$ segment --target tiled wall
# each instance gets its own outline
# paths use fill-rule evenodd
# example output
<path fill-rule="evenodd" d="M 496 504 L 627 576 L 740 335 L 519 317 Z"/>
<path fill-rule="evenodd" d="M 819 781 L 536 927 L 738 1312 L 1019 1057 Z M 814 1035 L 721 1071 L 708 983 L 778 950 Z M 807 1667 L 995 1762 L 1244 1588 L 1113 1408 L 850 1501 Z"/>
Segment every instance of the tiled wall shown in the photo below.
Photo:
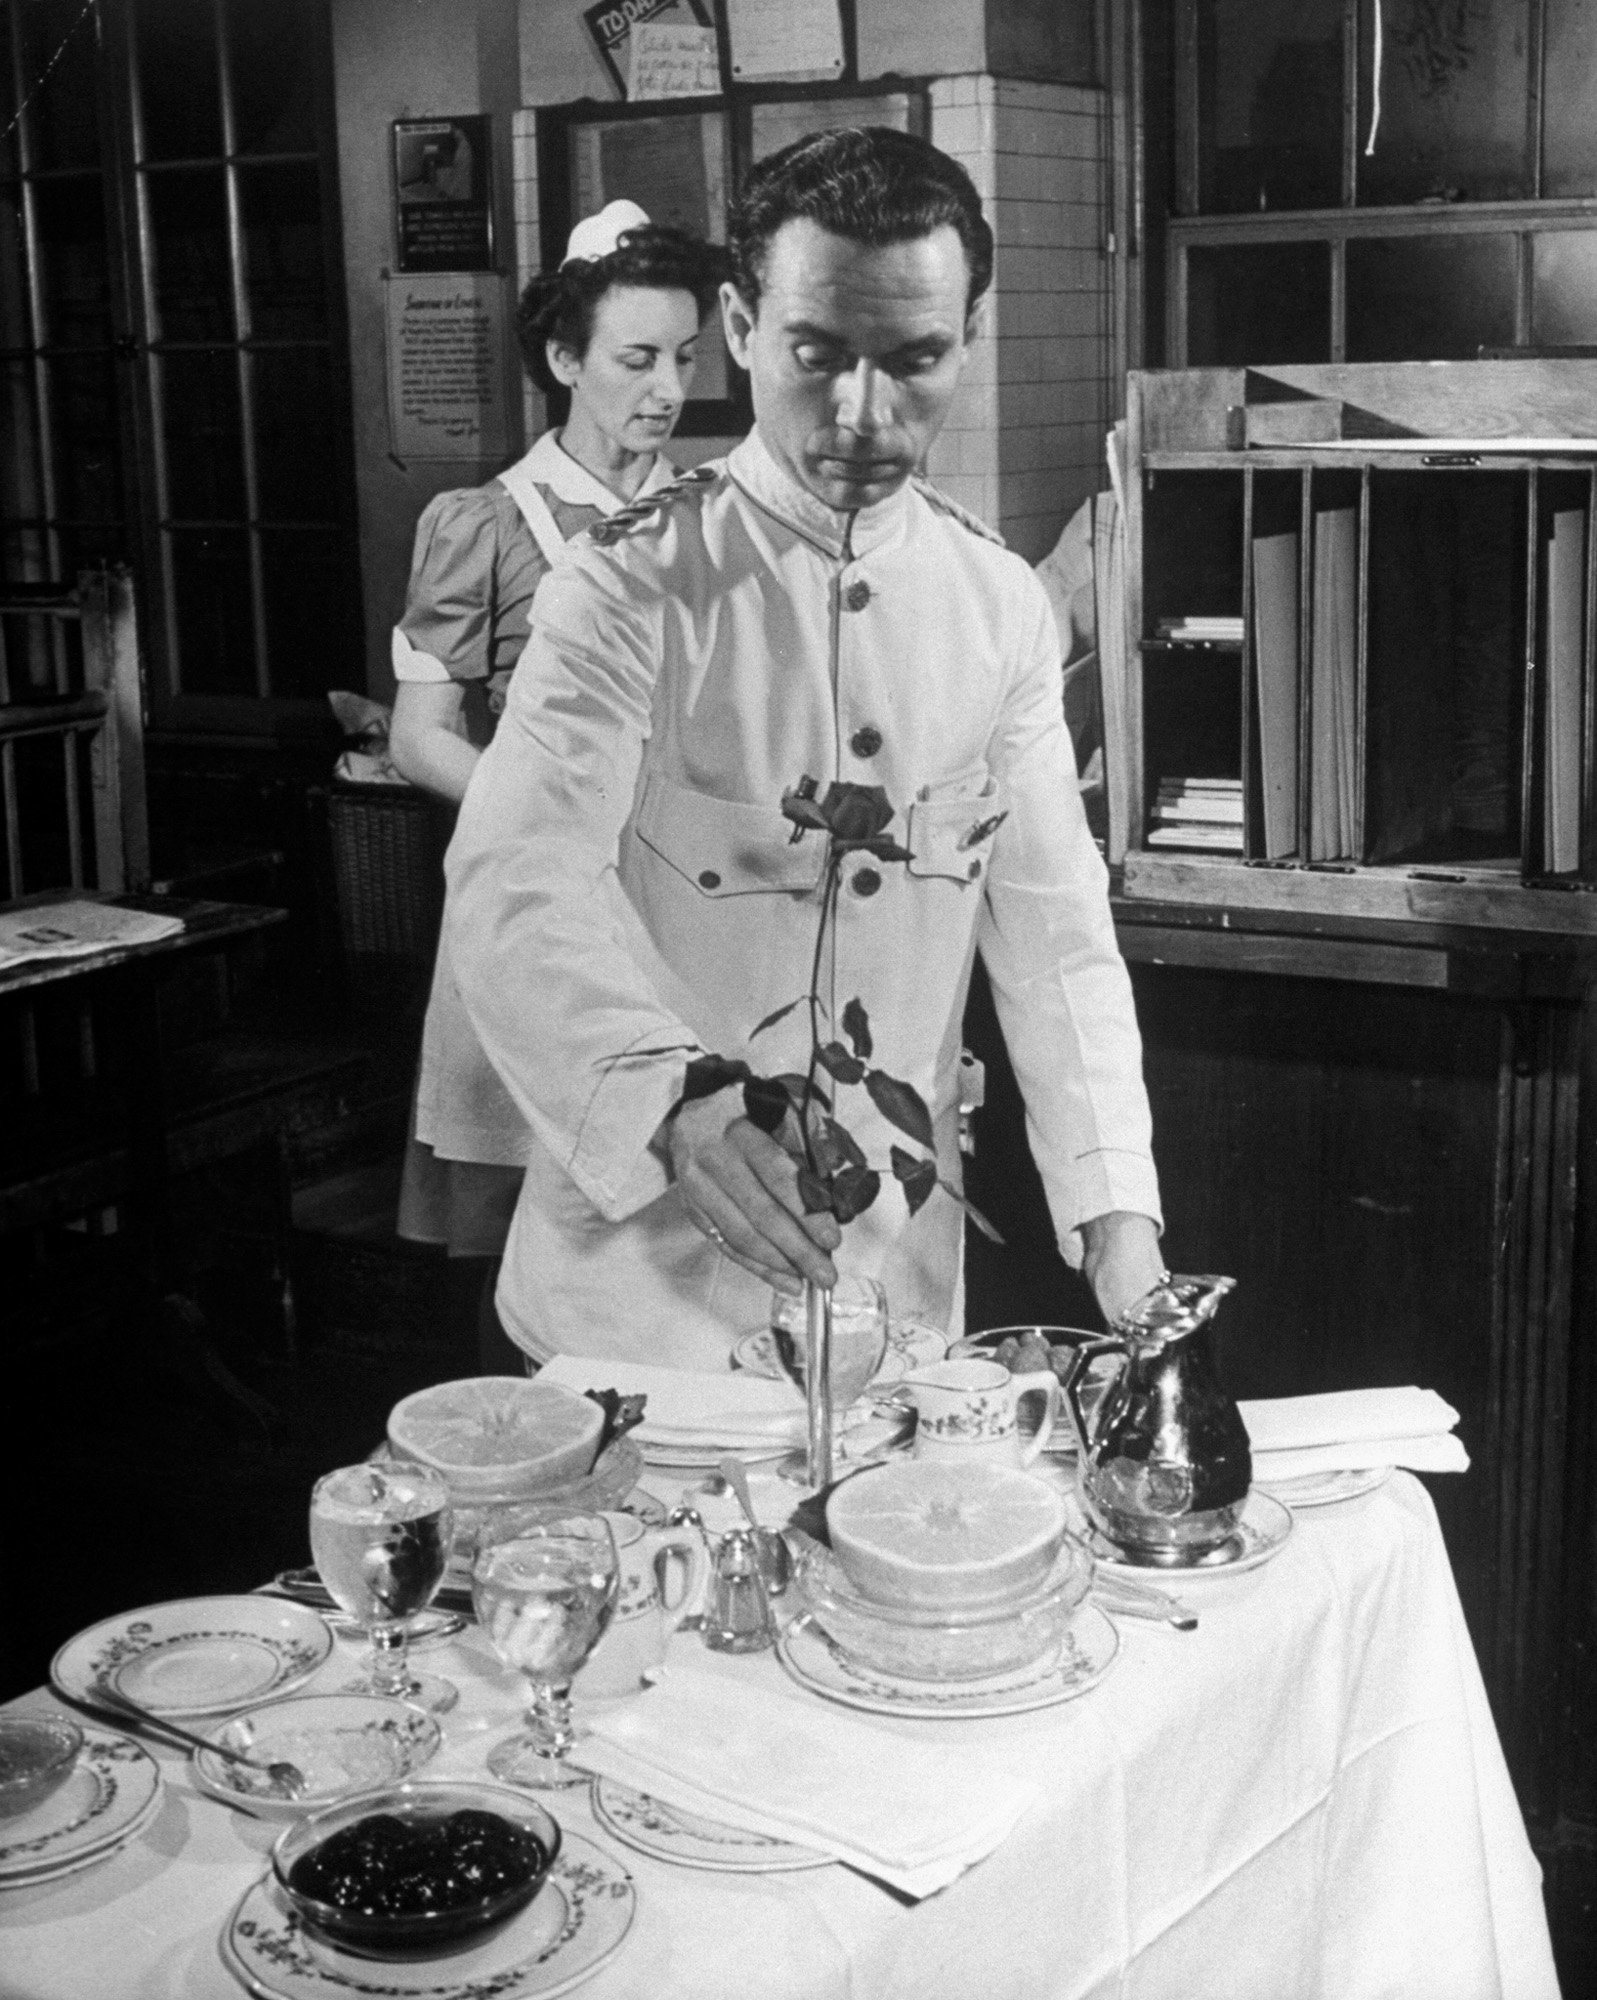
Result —
<path fill-rule="evenodd" d="M 966 165 L 987 205 L 998 243 L 994 285 L 956 407 L 931 456 L 929 470 L 939 485 L 996 527 L 1033 563 L 1043 557 L 1080 501 L 1104 484 L 1103 441 L 1111 416 L 1106 196 L 1102 169 L 1106 107 L 1101 91 L 971 76 L 941 79 L 932 85 L 932 140 Z"/>
<path fill-rule="evenodd" d="M 954 410 L 930 457 L 929 472 L 940 487 L 1002 532 L 1012 546 L 1034 563 L 1046 554 L 1079 502 L 1104 484 L 1103 439 L 1110 420 L 1108 263 L 1103 249 L 1107 224 L 1102 166 L 1106 111 L 1103 93 L 1091 89 L 1003 80 L 980 75 L 940 79 L 931 85 L 933 141 L 965 164 L 986 204 L 998 241 L 995 280 Z M 540 250 L 534 110 L 516 114 L 514 138 L 518 286 L 539 266 Z M 542 397 L 527 383 L 527 437 L 543 428 Z M 696 441 L 676 440 L 671 449 L 683 464 L 701 455 Z"/>

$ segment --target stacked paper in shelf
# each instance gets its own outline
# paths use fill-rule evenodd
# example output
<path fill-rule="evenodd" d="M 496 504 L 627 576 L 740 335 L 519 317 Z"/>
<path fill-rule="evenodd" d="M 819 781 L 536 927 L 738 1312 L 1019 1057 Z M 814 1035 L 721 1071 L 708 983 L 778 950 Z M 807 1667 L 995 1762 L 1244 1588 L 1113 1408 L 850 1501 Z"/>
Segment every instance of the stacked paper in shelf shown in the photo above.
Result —
<path fill-rule="evenodd" d="M 1580 776 L 1582 747 L 1583 607 L 1585 564 L 1585 515 L 1580 509 L 1556 512 L 1546 561 L 1546 697 L 1544 715 L 1543 864 L 1548 871 L 1566 873 L 1580 865 Z"/>
<path fill-rule="evenodd" d="M 1263 853 L 1270 860 L 1291 855 L 1296 851 L 1299 753 L 1299 535 L 1290 532 L 1254 539 L 1253 554 L 1254 639 L 1263 797 Z"/>
<path fill-rule="evenodd" d="M 1148 841 L 1151 846 L 1187 847 L 1241 854 L 1244 845 L 1243 800 L 1240 778 L 1170 777 L 1160 780 L 1152 811 Z"/>
<path fill-rule="evenodd" d="M 176 916 L 137 911 L 84 899 L 71 899 L 56 903 L 26 905 L 0 913 L 0 970 L 30 960 L 73 958 L 157 941 L 183 931 L 183 920 Z"/>
<path fill-rule="evenodd" d="M 1186 615 L 1159 619 L 1157 632 L 1161 638 L 1180 643 L 1239 645 L 1243 639 L 1244 623 L 1242 616 Z"/>
<path fill-rule="evenodd" d="M 1356 844 L 1357 664 L 1357 513 L 1352 507 L 1318 512 L 1314 526 L 1314 578 L 1311 633 L 1311 685 L 1309 859 L 1315 861 L 1351 858 Z"/>

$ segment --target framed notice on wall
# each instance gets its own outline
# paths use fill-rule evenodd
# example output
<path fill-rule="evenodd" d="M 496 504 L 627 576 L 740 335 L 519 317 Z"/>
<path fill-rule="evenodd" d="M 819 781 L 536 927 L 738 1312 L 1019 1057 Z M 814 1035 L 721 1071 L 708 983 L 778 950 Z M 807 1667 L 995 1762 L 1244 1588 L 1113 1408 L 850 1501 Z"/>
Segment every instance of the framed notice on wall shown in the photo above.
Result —
<path fill-rule="evenodd" d="M 500 460 L 510 446 L 506 386 L 506 317 L 503 279 L 493 275 L 421 274 L 391 277 L 386 287 L 388 392 L 391 452 L 402 464 L 421 459 Z"/>
<path fill-rule="evenodd" d="M 393 148 L 396 268 L 402 272 L 484 272 L 494 269 L 489 118 L 484 114 L 454 117 L 396 120 L 392 126 Z"/>

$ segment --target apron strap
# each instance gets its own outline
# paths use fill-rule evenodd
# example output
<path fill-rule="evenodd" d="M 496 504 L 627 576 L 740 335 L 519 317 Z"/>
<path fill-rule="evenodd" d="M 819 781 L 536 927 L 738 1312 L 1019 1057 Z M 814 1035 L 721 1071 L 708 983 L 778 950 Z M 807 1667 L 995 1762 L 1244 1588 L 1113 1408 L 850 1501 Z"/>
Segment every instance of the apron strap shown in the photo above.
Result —
<path fill-rule="evenodd" d="M 517 463 L 498 475 L 499 481 L 511 495 L 547 562 L 553 567 L 565 553 L 566 543 L 547 504 L 533 479 Z"/>

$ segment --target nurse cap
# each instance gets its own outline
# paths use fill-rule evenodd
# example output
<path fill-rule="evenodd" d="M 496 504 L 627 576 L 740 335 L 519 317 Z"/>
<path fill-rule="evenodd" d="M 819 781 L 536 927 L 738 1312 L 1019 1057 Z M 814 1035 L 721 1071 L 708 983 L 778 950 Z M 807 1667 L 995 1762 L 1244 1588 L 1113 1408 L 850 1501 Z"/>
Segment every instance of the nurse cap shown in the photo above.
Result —
<path fill-rule="evenodd" d="M 617 199 L 610 202 L 597 214 L 584 219 L 573 228 L 569 236 L 562 267 L 576 261 L 596 261 L 615 252 L 622 235 L 629 231 L 650 225 L 650 217 L 638 204 L 626 199 Z"/>

